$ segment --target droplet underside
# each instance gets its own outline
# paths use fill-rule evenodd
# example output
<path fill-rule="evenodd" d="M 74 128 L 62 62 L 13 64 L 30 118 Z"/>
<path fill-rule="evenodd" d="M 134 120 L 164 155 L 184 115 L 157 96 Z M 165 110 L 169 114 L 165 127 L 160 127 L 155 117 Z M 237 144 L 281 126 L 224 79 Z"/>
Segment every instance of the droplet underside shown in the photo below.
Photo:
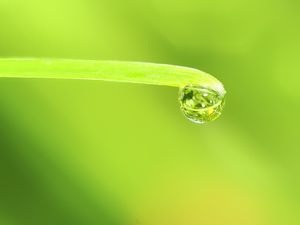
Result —
<path fill-rule="evenodd" d="M 201 86 L 188 85 L 179 89 L 179 100 L 181 109 L 184 115 L 190 120 L 196 123 L 204 123 L 215 120 L 220 116 L 225 104 L 225 98 L 224 94 L 222 95 L 215 91 Z"/>

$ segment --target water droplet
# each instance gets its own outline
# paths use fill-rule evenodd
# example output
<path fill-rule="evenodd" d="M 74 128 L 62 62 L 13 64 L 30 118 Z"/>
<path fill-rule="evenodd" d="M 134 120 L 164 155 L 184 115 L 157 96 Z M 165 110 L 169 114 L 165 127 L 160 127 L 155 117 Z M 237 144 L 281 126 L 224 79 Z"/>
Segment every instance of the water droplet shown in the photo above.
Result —
<path fill-rule="evenodd" d="M 179 100 L 181 109 L 186 117 L 190 120 L 196 123 L 203 123 L 215 120 L 220 116 L 225 104 L 225 94 L 220 94 L 216 91 L 200 86 L 188 85 L 179 89 Z"/>

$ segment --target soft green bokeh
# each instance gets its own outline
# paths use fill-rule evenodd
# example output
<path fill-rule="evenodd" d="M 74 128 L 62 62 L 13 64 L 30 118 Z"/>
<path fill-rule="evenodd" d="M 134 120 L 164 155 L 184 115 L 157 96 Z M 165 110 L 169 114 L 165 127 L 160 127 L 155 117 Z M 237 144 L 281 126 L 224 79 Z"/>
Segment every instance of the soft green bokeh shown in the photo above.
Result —
<path fill-rule="evenodd" d="M 94 225 L 98 224 L 161 225 L 298 225 L 300 221 L 300 169 L 299 136 L 300 94 L 299 83 L 300 29 L 299 2 L 292 0 L 269 1 L 265 0 L 183 0 L 149 0 L 145 1 L 123 0 L 46 0 L 42 1 L 0 0 L 0 57 L 45 57 L 144 61 L 175 64 L 198 68 L 213 74 L 223 82 L 227 91 L 227 104 L 223 115 L 215 122 L 203 125 L 193 124 L 182 116 L 177 102 L 178 90 L 174 88 L 93 81 L 0 79 L 0 225 Z"/>

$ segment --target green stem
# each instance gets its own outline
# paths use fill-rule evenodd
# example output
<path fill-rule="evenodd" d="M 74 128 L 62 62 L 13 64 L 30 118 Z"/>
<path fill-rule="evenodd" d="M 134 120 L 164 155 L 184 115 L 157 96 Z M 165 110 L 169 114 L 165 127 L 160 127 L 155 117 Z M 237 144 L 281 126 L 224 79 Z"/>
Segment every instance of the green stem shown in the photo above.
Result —
<path fill-rule="evenodd" d="M 196 85 L 212 89 L 216 91 L 220 94 L 224 94 L 224 89 L 222 83 L 212 76 L 199 70 L 185 67 L 150 63 L 116 61 L 75 60 L 67 59 L 39 59 L 5 58 L 0 60 L 0 77 L 17 78 L 42 78 L 65 79 L 77 79 L 98 80 L 102 80 L 118 82 L 124 82 L 148 84 L 181 87 L 188 85 Z"/>

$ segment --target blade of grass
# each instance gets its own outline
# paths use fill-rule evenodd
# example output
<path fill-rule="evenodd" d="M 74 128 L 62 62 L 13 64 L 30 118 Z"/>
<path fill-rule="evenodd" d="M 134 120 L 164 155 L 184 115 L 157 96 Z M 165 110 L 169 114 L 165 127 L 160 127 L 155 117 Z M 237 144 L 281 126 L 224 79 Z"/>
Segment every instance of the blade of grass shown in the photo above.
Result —
<path fill-rule="evenodd" d="M 76 79 L 103 80 L 117 82 L 124 82 L 171 86 L 178 87 L 182 87 L 188 85 L 196 85 L 212 89 L 223 95 L 225 92 L 222 83 L 212 76 L 206 73 L 196 69 L 179 66 L 160 64 L 136 62 L 116 61 L 77 60 L 65 59 L 37 59 L 15 58 L 2 58 L 0 61 L 0 77 L 19 78 L 42 78 L 65 79 Z"/>

